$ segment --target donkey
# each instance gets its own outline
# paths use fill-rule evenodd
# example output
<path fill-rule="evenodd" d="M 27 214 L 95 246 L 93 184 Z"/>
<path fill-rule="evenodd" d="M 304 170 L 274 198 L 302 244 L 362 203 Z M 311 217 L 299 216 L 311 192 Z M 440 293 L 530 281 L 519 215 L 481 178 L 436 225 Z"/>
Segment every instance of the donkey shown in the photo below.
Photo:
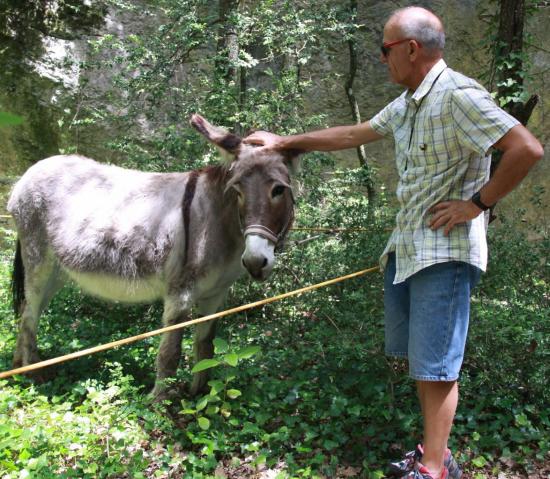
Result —
<path fill-rule="evenodd" d="M 296 155 L 246 145 L 239 137 L 211 124 L 199 115 L 192 115 L 191 125 L 220 149 L 228 162 L 185 173 L 147 173 L 101 164 L 79 155 L 63 155 L 47 158 L 33 165 L 15 185 L 8 203 L 8 209 L 14 217 L 18 234 L 13 277 L 14 310 L 20 318 L 19 331 L 13 363 L 17 367 L 38 362 L 37 329 L 40 315 L 66 280 L 71 278 L 84 291 L 108 300 L 127 302 L 150 302 L 159 298 L 164 301 L 163 323 L 167 326 L 185 321 L 193 304 L 201 315 L 211 314 L 221 306 L 229 288 L 245 269 L 254 280 L 266 280 L 273 268 L 275 247 L 282 242 L 293 220 L 294 203 L 290 185 L 290 174 Z M 182 331 L 178 330 L 162 336 L 156 363 L 156 376 L 153 398 L 163 398 L 168 393 L 166 379 L 174 376 L 180 360 Z M 215 321 L 197 325 L 194 340 L 194 361 L 212 357 Z M 207 385 L 207 371 L 194 375 L 189 392 L 194 396 Z"/>

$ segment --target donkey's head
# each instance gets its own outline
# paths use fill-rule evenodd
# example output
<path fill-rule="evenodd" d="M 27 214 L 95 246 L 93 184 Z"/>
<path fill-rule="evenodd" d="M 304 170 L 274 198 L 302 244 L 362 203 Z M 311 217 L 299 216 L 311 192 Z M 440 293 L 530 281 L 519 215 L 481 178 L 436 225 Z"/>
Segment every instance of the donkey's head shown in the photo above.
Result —
<path fill-rule="evenodd" d="M 236 217 L 245 238 L 245 248 L 242 258 L 242 264 L 254 279 L 263 280 L 269 276 L 274 264 L 274 251 L 276 246 L 282 242 L 293 220 L 294 201 L 290 185 L 290 172 L 297 155 L 262 148 L 242 143 L 241 138 L 209 123 L 199 115 L 192 115 L 191 124 L 211 142 L 217 146 L 228 161 L 228 172 L 225 187 L 226 193 L 232 192 L 236 193 L 238 213 Z"/>

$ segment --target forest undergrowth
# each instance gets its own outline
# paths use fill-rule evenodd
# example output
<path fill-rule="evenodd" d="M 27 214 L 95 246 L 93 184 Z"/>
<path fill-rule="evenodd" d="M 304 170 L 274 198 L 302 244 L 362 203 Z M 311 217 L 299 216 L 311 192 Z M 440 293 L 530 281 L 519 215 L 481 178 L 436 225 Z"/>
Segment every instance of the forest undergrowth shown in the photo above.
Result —
<path fill-rule="evenodd" d="M 385 464 L 415 446 L 421 439 L 421 426 L 414 386 L 402 362 L 387 360 L 383 353 L 383 290 L 381 274 L 376 273 L 226 318 L 218 324 L 215 360 L 201 366 L 212 368 L 208 394 L 193 399 L 185 395 L 169 404 L 151 405 L 147 394 L 153 385 L 158 337 L 59 365 L 47 371 L 48 380 L 38 385 L 23 376 L 0 381 L 0 478 L 311 478 L 384 478 Z M 490 230 L 490 267 L 474 294 L 468 347 L 460 384 L 461 398 L 450 446 L 470 478 L 549 477 L 549 389 L 548 240 L 529 241 L 513 220 Z M 365 196 L 354 187 L 362 171 L 349 170 L 321 178 L 298 203 L 297 225 L 310 226 L 368 227 L 368 232 L 325 234 L 311 240 L 312 233 L 293 231 L 269 282 L 260 284 L 244 278 L 232 288 L 226 305 L 238 305 L 375 265 L 387 238 L 393 212 L 382 203 L 368 219 Z M 84 295 L 71 285 L 58 294 L 40 321 L 39 348 L 44 359 L 158 328 L 163 305 L 127 306 L 106 303 Z M 15 233 L 4 227 L 0 267 L 0 370 L 9 370 L 16 339 L 16 326 L 10 300 L 10 279 Z M 184 335 L 184 359 L 176 383 L 188 383 L 191 375 L 192 334 Z"/>

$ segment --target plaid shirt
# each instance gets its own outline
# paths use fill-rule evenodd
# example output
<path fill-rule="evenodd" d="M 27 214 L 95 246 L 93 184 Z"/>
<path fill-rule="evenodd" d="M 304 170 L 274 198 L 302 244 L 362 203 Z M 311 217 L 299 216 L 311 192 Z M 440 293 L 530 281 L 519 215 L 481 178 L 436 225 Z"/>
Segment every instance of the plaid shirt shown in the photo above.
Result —
<path fill-rule="evenodd" d="M 467 200 L 489 180 L 490 148 L 519 122 L 496 105 L 487 91 L 475 81 L 447 67 L 445 61 L 441 60 L 433 66 L 416 91 L 407 90 L 370 120 L 371 127 L 382 136 L 392 135 L 395 141 L 395 152 L 399 181 L 396 194 L 400 205 L 395 228 L 381 257 L 381 267 L 385 266 L 388 252 L 395 251 L 397 269 L 394 283 L 399 283 L 420 270 L 434 264 L 450 261 L 461 261 L 469 263 L 485 271 L 487 263 L 486 231 L 488 223 L 488 214 L 482 214 L 467 223 L 456 225 L 446 238 L 443 234 L 443 227 L 433 231 L 429 228 L 430 208 L 443 200 Z"/>

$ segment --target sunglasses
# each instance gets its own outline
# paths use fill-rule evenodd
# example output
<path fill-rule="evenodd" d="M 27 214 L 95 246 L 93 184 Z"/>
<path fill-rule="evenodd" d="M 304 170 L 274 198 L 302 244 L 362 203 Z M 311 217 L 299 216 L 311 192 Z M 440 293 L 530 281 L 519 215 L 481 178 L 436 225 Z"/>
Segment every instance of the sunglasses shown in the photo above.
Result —
<path fill-rule="evenodd" d="M 383 43 L 381 46 L 381 52 L 384 57 L 387 57 L 392 47 L 397 45 L 408 41 L 413 40 L 414 39 L 407 38 L 406 39 L 398 40 L 396 41 Z M 422 47 L 421 43 L 416 40 L 415 40 L 419 47 Z"/>

